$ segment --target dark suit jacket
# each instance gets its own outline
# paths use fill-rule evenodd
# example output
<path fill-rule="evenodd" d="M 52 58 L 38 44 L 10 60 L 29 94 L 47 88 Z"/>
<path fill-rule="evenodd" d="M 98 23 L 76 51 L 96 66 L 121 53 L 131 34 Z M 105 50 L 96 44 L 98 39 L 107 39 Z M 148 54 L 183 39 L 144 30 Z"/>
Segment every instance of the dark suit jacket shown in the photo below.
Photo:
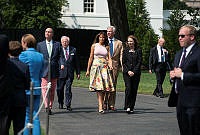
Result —
<path fill-rule="evenodd" d="M 184 62 L 180 68 L 181 68 L 184 73 L 183 80 L 179 79 L 177 79 L 177 89 L 179 93 L 178 98 L 178 102 L 182 105 L 186 107 L 200 107 L 200 46 L 199 46 L 196 44 L 195 44 L 189 53 L 184 61 Z M 179 62 L 182 54 L 182 49 L 176 53 L 174 62 L 174 66 L 177 67 L 179 66 Z M 171 93 L 172 96 L 170 96 L 168 104 L 169 103 L 173 103 L 174 107 L 176 104 L 177 98 L 171 98 L 173 97 L 178 97 L 173 94 L 177 94 L 175 92 L 175 90 L 173 86 Z"/>
<path fill-rule="evenodd" d="M 123 50 L 122 65 L 123 63 L 123 73 L 128 73 L 128 71 L 131 71 L 135 73 L 133 74 L 140 75 L 141 73 L 141 71 L 140 67 L 141 69 L 142 59 L 142 50 L 140 48 L 136 49 L 134 53 L 129 53 L 129 50 L 131 49 L 127 48 Z"/>
<path fill-rule="evenodd" d="M 152 48 L 151 48 L 150 52 L 149 61 L 149 70 L 154 70 L 155 72 L 155 69 L 158 63 L 159 56 L 158 55 L 157 46 L 156 46 Z M 166 67 L 169 71 L 171 69 L 170 58 L 168 53 L 165 53 L 165 61 L 167 65 L 166 66 Z"/>
<path fill-rule="evenodd" d="M 11 95 L 12 102 L 12 106 L 26 106 L 26 95 L 25 90 L 30 89 L 30 74 L 28 65 L 18 60 L 20 59 L 17 58 L 9 58 L 8 63 L 8 67 L 11 73 L 12 82 L 14 87 Z"/>
<path fill-rule="evenodd" d="M 60 55 L 61 47 L 59 42 L 53 41 L 53 45 L 52 52 L 50 60 L 51 64 L 51 78 L 58 78 L 59 74 L 59 63 Z M 37 48 L 38 52 L 42 53 L 44 58 L 44 70 L 43 77 L 46 77 L 48 75 L 48 71 L 49 59 L 48 61 L 49 57 L 46 43 L 46 41 L 42 41 L 44 42 L 40 42 L 37 44 Z"/>
<path fill-rule="evenodd" d="M 75 48 L 71 46 L 69 46 L 69 57 L 67 61 L 66 61 L 63 48 L 61 47 L 62 48 L 60 62 L 60 66 L 61 64 L 64 65 L 64 69 L 62 71 L 59 67 L 60 71 L 59 71 L 60 73 L 59 78 L 64 78 L 69 77 L 70 79 L 74 79 L 74 69 L 76 69 L 76 73 L 77 75 L 80 74 L 80 66 L 79 59 L 77 53 L 76 48 Z"/>
<path fill-rule="evenodd" d="M 9 87 L 13 85 L 10 85 L 11 80 L 9 80 L 8 70 L 7 66 L 9 45 L 8 37 L 5 35 L 0 35 L 0 66 L 1 64 L 0 69 L 0 103 L 1 101 L 4 102 L 1 100 L 5 100 L 2 98 L 7 98 L 8 96 L 8 95 L 12 89 L 13 88 Z"/>

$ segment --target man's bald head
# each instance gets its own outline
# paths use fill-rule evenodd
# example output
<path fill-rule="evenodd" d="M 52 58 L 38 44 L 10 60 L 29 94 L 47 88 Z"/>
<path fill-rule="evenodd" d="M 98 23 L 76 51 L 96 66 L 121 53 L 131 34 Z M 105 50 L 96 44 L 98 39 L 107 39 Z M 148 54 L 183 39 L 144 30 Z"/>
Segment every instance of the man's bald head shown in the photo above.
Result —
<path fill-rule="evenodd" d="M 160 38 L 158 41 L 158 45 L 163 47 L 164 46 L 165 40 L 164 38 Z"/>

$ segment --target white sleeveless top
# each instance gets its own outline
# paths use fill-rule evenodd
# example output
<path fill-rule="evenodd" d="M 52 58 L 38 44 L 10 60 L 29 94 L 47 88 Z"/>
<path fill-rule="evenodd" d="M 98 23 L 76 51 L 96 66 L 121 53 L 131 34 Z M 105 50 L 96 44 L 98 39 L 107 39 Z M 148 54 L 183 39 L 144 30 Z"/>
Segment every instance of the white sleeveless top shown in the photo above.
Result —
<path fill-rule="evenodd" d="M 98 58 L 96 57 L 102 58 L 106 58 L 108 54 L 108 52 L 105 46 L 106 45 L 99 45 L 99 43 L 97 43 L 95 44 L 94 53 L 94 58 Z"/>

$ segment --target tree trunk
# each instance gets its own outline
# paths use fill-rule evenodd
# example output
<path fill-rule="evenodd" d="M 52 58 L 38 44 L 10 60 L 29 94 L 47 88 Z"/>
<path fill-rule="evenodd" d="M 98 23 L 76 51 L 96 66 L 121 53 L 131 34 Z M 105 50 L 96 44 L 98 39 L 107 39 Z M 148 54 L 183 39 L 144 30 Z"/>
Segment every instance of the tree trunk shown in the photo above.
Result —
<path fill-rule="evenodd" d="M 107 0 L 108 4 L 110 19 L 110 21 L 111 25 L 116 27 L 116 38 L 120 39 L 123 42 L 125 42 L 127 39 L 128 34 L 129 36 L 129 28 L 128 24 L 127 13 L 126 9 L 125 0 Z"/>

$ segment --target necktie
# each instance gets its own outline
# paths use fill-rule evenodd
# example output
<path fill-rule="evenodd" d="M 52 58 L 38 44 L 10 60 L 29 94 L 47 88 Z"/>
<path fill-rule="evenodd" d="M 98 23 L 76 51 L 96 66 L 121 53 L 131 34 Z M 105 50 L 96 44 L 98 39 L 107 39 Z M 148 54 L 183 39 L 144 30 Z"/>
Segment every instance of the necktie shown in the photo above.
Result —
<path fill-rule="evenodd" d="M 110 44 L 110 52 L 112 58 L 113 52 L 113 40 L 111 38 L 110 42 L 109 46 Z"/>
<path fill-rule="evenodd" d="M 65 49 L 65 55 L 66 61 L 67 61 L 69 57 L 68 49 L 69 48 Z"/>
<path fill-rule="evenodd" d="M 164 57 L 162 48 L 164 47 L 160 47 L 161 51 L 161 62 L 164 62 Z"/>
<path fill-rule="evenodd" d="M 183 50 L 183 55 L 181 61 L 179 65 L 180 68 L 183 63 L 185 59 L 186 53 L 187 52 L 185 48 Z"/>
<path fill-rule="evenodd" d="M 185 59 L 186 53 L 187 52 L 185 48 L 183 50 L 183 55 L 180 62 L 179 61 L 179 66 L 180 68 L 183 63 Z M 175 92 L 178 93 L 178 80 L 176 78 L 175 85 Z"/>
<path fill-rule="evenodd" d="M 47 48 L 49 56 L 50 58 L 51 56 L 52 51 L 51 47 L 50 42 L 47 43 Z"/>

